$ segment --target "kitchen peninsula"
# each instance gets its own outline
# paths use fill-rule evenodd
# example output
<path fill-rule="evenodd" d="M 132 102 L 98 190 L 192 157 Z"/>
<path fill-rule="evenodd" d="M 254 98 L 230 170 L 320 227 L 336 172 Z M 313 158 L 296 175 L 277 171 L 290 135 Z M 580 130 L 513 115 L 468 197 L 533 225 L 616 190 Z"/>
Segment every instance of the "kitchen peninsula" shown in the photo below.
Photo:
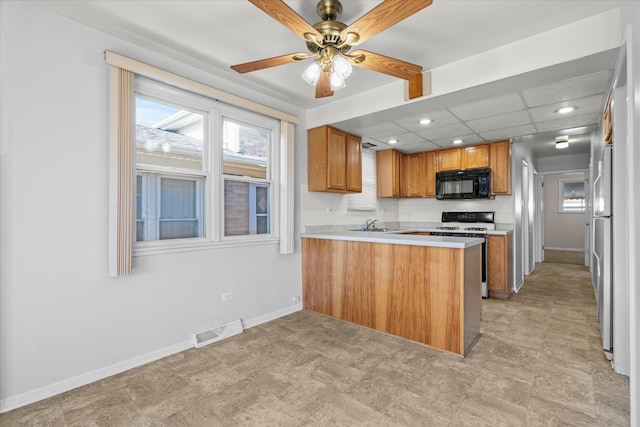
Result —
<path fill-rule="evenodd" d="M 423 343 L 437 349 L 465 355 L 479 337 L 481 310 L 481 239 L 475 238 L 430 236 L 379 232 L 348 231 L 302 235 L 303 308 Z"/>

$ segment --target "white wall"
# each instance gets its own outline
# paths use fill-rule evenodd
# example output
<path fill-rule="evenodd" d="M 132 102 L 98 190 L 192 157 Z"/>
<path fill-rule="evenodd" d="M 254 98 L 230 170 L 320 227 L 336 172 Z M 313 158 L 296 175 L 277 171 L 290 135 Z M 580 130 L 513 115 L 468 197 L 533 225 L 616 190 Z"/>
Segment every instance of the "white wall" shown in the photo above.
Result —
<path fill-rule="evenodd" d="M 525 270 L 523 258 L 525 253 L 524 248 L 523 223 L 525 216 L 523 208 L 524 204 L 524 197 L 522 189 L 523 177 L 523 160 L 529 165 L 528 176 L 528 195 L 530 212 L 529 219 L 529 227 L 532 228 L 533 214 L 532 215 L 534 188 L 534 173 L 537 169 L 537 164 L 530 147 L 526 143 L 512 143 L 512 193 L 514 200 L 513 206 L 514 212 L 514 286 L 516 291 L 524 282 L 524 275 L 530 272 Z M 529 238 L 529 250 L 533 251 L 533 239 Z M 531 237 L 533 233 L 529 233 Z"/>
<path fill-rule="evenodd" d="M 464 201 L 438 200 L 434 198 L 421 198 L 399 199 L 399 215 L 400 221 L 407 222 L 441 222 L 441 213 L 444 211 L 495 211 L 495 222 L 506 225 L 513 225 L 514 221 L 513 210 L 513 196 L 497 196 L 492 200 L 468 200 Z"/>
<path fill-rule="evenodd" d="M 156 54 L 20 2 L 1 1 L 0 6 L 0 68 L 2 96 L 0 102 L 0 265 L 0 409 L 10 409 L 189 346 L 194 331 L 239 318 L 251 325 L 300 309 L 291 303 L 291 296 L 301 295 L 301 263 L 299 250 L 293 255 L 281 256 L 278 245 L 269 245 L 210 250 L 134 258 L 134 275 L 117 279 L 107 276 L 108 148 L 108 68 L 103 59 L 103 50 L 109 49 L 302 117 L 295 133 L 300 146 L 306 144 L 304 112 Z M 306 149 L 296 154 L 296 181 L 306 174 Z M 234 292 L 235 300 L 222 304 L 221 292 Z M 300 226 L 300 201 L 296 202 L 297 222 Z"/>
<path fill-rule="evenodd" d="M 343 230 L 345 226 L 358 225 L 364 225 L 365 221 L 369 219 L 378 219 L 380 224 L 387 222 L 398 222 L 398 203 L 396 199 L 391 199 L 377 198 L 377 208 L 375 212 L 368 212 L 346 211 L 346 200 L 349 195 L 320 192 L 313 192 L 307 191 L 307 185 L 303 183 L 300 187 L 299 198 L 302 204 L 302 223 L 304 227 L 315 226 L 335 226 Z M 306 175 L 303 180 L 307 181 Z"/>
<path fill-rule="evenodd" d="M 564 179 L 584 179 L 584 173 L 565 173 L 563 174 L 544 174 L 544 245 L 545 249 L 573 250 L 580 251 L 584 250 L 585 236 L 585 216 L 583 212 L 575 213 L 558 213 L 559 197 L 559 180 Z"/>
<path fill-rule="evenodd" d="M 567 171 L 586 170 L 589 168 L 591 157 L 589 154 L 580 154 L 578 155 L 564 155 L 558 156 L 537 158 L 538 173 Z"/>

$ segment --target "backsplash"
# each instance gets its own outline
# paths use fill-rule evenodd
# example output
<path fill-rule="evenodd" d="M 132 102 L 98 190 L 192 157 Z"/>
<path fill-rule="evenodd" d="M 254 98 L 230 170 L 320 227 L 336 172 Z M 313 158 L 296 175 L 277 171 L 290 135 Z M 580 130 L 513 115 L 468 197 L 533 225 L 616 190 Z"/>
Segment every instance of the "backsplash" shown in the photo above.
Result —
<path fill-rule="evenodd" d="M 363 225 L 367 219 L 378 219 L 378 227 L 386 226 L 391 227 L 409 223 L 415 227 L 439 224 L 441 220 L 441 212 L 446 211 L 495 211 L 495 222 L 508 229 L 515 223 L 514 214 L 514 201 L 513 196 L 496 196 L 494 200 L 443 201 L 430 198 L 408 199 L 378 198 L 376 212 L 346 211 L 346 199 L 349 195 L 307 191 L 307 184 L 302 184 L 299 195 L 301 201 L 302 217 L 302 232 L 318 231 L 335 231 Z"/>
<path fill-rule="evenodd" d="M 511 224 L 515 223 L 514 210 L 514 195 L 507 196 L 497 196 L 492 200 L 438 200 L 431 198 L 422 198 L 398 199 L 399 209 L 399 213 L 398 217 L 400 222 L 440 222 L 442 211 L 495 211 L 495 222 L 500 223 Z"/>

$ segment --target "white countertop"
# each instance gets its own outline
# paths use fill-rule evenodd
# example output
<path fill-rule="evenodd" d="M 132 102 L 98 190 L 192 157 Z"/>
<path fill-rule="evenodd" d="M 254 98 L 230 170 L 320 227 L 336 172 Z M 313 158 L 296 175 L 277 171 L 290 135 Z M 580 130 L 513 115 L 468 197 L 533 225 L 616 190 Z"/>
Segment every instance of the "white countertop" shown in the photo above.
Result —
<path fill-rule="evenodd" d="M 482 243 L 484 239 L 478 238 L 438 236 L 428 236 L 405 234 L 404 233 L 415 231 L 424 231 L 417 229 L 410 229 L 407 229 L 385 232 L 345 231 L 338 231 L 318 233 L 306 233 L 301 235 L 302 238 L 307 238 L 356 241 L 363 242 L 424 246 L 456 248 L 468 248 Z"/>

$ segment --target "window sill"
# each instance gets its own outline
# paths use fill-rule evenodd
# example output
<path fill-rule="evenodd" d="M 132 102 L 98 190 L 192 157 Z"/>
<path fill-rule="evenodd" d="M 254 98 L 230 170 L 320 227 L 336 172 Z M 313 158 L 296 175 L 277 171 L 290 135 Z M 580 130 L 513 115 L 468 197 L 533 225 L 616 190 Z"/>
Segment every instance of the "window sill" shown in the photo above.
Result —
<path fill-rule="evenodd" d="M 195 251 L 222 249 L 238 247 L 269 245 L 275 245 L 280 243 L 280 239 L 276 236 L 271 236 L 259 239 L 242 237 L 216 242 L 205 239 L 192 239 L 180 241 L 168 241 L 141 243 L 134 245 L 133 252 L 133 256 L 141 256 L 165 254 L 177 253 Z"/>
<path fill-rule="evenodd" d="M 575 210 L 577 211 L 557 211 L 558 214 L 580 214 L 582 215 L 586 212 L 583 210 L 579 211 Z"/>

